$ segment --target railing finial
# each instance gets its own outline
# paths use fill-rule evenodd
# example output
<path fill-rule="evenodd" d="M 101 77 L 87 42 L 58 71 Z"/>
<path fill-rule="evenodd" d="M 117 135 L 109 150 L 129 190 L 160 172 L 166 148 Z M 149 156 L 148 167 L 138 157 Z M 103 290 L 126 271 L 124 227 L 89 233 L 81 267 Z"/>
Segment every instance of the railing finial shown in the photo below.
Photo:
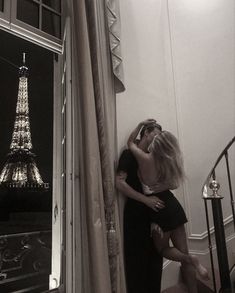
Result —
<path fill-rule="evenodd" d="M 220 185 L 215 179 L 213 180 L 209 183 L 209 187 L 213 192 L 213 194 L 209 195 L 208 194 L 208 184 L 205 184 L 203 188 L 203 199 L 210 199 L 208 200 L 217 199 L 221 199 L 224 197 L 220 195 L 219 196 L 218 191 L 220 187 Z"/>
<path fill-rule="evenodd" d="M 220 195 L 219 196 L 218 191 L 220 187 L 220 185 L 216 180 L 212 180 L 210 184 L 209 185 L 210 189 L 212 189 L 213 193 L 212 195 L 209 195 L 209 198 L 214 199 L 212 198 L 217 199 L 221 199 L 224 197 Z"/>

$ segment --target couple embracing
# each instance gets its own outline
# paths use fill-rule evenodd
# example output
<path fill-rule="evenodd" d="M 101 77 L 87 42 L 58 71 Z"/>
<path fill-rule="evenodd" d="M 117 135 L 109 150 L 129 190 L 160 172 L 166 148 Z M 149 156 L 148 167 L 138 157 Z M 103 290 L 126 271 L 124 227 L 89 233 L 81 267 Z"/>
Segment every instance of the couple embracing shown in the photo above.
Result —
<path fill-rule="evenodd" d="M 177 139 L 171 132 L 163 130 L 161 126 L 153 119 L 148 119 L 138 124 L 131 133 L 127 143 L 128 149 L 123 151 L 120 157 L 116 177 L 116 187 L 123 195 L 127 196 L 124 211 L 124 245 L 125 265 L 127 288 L 128 293 L 159 293 L 161 289 L 162 263 L 162 258 L 164 258 L 181 263 L 181 269 L 184 281 L 189 293 L 197 293 L 196 272 L 204 279 L 208 279 L 208 272 L 199 262 L 196 256 L 189 254 L 188 249 L 186 232 L 184 226 L 187 221 L 185 213 L 179 202 L 171 191 L 178 188 L 185 178 L 182 155 Z M 173 245 L 169 245 L 170 239 Z M 138 135 L 141 137 L 137 140 Z"/>

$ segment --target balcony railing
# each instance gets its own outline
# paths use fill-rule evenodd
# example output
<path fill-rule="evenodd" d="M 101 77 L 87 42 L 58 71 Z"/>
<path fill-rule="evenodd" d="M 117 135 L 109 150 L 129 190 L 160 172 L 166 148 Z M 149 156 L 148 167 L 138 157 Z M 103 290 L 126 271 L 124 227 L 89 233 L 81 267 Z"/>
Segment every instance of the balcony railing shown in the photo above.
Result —
<path fill-rule="evenodd" d="M 10 293 L 11 292 L 27 292 L 36 293 L 48 291 L 49 281 L 49 276 L 51 272 L 51 231 L 38 231 L 22 233 L 9 234 L 0 236 L 0 292 Z"/>

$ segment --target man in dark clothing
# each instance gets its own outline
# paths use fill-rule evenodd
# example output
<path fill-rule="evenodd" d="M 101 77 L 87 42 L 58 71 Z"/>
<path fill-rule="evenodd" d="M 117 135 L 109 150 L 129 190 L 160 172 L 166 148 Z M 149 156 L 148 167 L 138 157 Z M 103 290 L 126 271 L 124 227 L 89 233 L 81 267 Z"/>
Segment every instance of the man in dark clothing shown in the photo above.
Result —
<path fill-rule="evenodd" d="M 162 266 L 162 258 L 154 247 L 153 241 L 151 237 L 151 223 L 148 215 L 149 213 L 149 208 L 152 208 L 156 199 L 155 195 L 146 197 L 143 193 L 141 183 L 138 177 L 138 165 L 136 160 L 130 150 L 124 150 L 120 157 L 116 177 L 116 187 L 123 195 L 127 196 L 127 200 L 125 204 L 124 213 L 124 248 L 125 266 L 127 289 L 128 293 L 160 293 L 161 286 Z M 140 140 L 137 145 L 142 149 L 147 152 L 149 144 L 150 144 L 154 136 L 161 131 L 161 127 L 159 124 L 153 123 L 142 128 L 140 135 Z"/>

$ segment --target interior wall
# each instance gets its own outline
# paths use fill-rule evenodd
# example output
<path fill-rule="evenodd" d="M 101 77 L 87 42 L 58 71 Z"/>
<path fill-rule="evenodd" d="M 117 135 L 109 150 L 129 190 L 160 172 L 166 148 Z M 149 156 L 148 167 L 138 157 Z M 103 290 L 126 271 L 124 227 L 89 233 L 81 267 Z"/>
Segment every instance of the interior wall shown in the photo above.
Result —
<path fill-rule="evenodd" d="M 155 118 L 162 124 L 163 128 L 172 131 L 179 139 L 184 156 L 187 179 L 182 189 L 177 192 L 178 197 L 185 207 L 189 220 L 187 227 L 189 235 L 192 240 L 203 240 L 206 234 L 206 228 L 204 212 L 204 204 L 201 198 L 201 188 L 204 181 L 218 155 L 230 139 L 234 136 L 235 122 L 235 86 L 234 82 L 235 74 L 235 33 L 234 0 L 191 0 L 150 0 L 145 3 L 140 0 L 120 0 L 122 28 L 122 46 L 126 91 L 121 94 L 117 95 L 117 117 L 118 147 L 119 153 L 126 143 L 129 134 L 139 121 L 148 118 Z"/>

